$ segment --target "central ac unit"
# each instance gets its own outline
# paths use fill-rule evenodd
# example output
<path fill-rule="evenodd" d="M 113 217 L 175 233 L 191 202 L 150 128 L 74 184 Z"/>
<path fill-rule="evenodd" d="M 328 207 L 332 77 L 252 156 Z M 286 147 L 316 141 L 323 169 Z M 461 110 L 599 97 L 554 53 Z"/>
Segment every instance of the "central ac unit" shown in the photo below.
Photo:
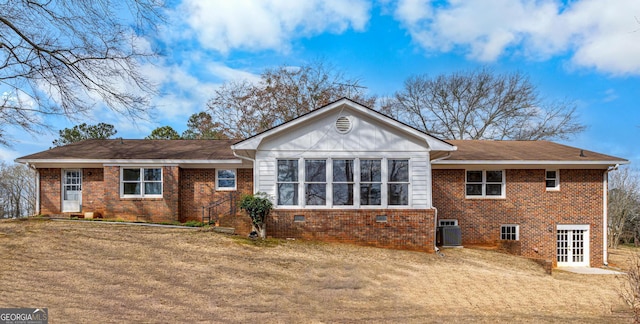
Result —
<path fill-rule="evenodd" d="M 436 240 L 437 246 L 461 246 L 461 230 L 459 226 L 443 226 L 437 228 Z"/>

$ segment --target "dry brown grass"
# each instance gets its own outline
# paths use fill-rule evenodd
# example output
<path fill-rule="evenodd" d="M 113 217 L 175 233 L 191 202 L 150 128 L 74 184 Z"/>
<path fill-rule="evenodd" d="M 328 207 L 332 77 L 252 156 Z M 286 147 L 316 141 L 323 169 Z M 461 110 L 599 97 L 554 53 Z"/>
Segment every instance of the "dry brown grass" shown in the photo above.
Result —
<path fill-rule="evenodd" d="M 607 322 L 629 322 L 629 314 L 610 311 L 622 308 L 618 293 L 621 278 L 612 276 L 579 275 L 562 272 L 546 275 L 542 268 L 531 261 L 491 251 L 468 249 L 445 250 L 445 257 L 430 254 L 333 244 L 293 241 L 273 241 L 265 246 L 255 246 L 245 240 L 206 231 L 144 227 L 117 224 L 41 221 L 0 221 L 0 307 L 48 307 L 51 323 L 86 322 L 261 322 L 271 323 L 372 322 L 562 322 L 598 323 Z"/>

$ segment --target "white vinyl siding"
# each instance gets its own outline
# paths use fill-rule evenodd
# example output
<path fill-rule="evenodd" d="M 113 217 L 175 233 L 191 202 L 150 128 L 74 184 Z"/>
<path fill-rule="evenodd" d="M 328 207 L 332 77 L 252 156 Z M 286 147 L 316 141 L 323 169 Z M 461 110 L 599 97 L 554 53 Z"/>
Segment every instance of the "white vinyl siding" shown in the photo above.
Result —
<path fill-rule="evenodd" d="M 428 206 L 430 202 L 431 183 L 430 181 L 431 175 L 430 170 L 430 166 L 428 158 L 422 157 L 410 158 L 410 167 L 412 172 L 410 174 L 411 189 L 410 194 L 410 204 L 414 206 Z"/>
<path fill-rule="evenodd" d="M 432 207 L 430 149 L 423 139 L 410 135 L 396 128 L 377 121 L 367 115 L 349 110 L 349 112 L 343 111 L 320 116 L 309 123 L 263 139 L 255 153 L 255 192 L 264 192 L 270 196 L 277 208 L 287 209 L 306 208 L 321 208 L 344 209 L 371 208 L 424 209 Z M 362 160 L 380 160 L 383 170 L 387 169 L 388 159 L 400 159 L 409 160 L 409 182 L 408 205 L 389 205 L 386 193 L 388 189 L 388 175 L 385 170 L 381 175 L 383 196 L 380 205 L 364 206 L 360 204 L 360 162 Z M 327 160 L 327 200 L 326 205 L 305 205 L 304 178 L 304 160 Z M 299 186 L 298 191 L 299 201 L 297 205 L 277 205 L 277 161 L 283 159 L 297 159 L 299 163 Z M 333 181 L 333 162 L 337 160 L 354 160 L 354 181 Z M 333 201 L 334 185 L 341 186 L 343 191 L 353 183 L 353 204 L 349 204 L 350 197 L 343 197 L 342 201 Z M 345 134 L 338 133 L 334 127 L 339 114 L 348 116 L 352 123 L 352 129 Z"/>

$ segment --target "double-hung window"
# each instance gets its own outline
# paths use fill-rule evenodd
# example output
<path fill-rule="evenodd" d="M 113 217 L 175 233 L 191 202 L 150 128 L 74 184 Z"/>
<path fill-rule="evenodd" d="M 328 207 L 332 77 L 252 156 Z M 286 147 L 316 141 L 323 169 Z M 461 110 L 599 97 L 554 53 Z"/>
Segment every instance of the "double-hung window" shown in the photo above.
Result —
<path fill-rule="evenodd" d="M 298 205 L 298 160 L 277 160 L 277 183 L 278 205 L 291 206 Z"/>
<path fill-rule="evenodd" d="M 390 159 L 388 162 L 388 205 L 409 205 L 409 160 L 400 160 Z"/>
<path fill-rule="evenodd" d="M 504 171 L 500 170 L 466 170 L 466 197 L 504 197 L 505 182 L 504 179 Z"/>
<path fill-rule="evenodd" d="M 236 169 L 216 169 L 216 190 L 236 190 Z"/>
<path fill-rule="evenodd" d="M 381 160 L 365 159 L 360 159 L 360 205 L 381 205 L 382 197 L 382 172 L 381 168 L 382 164 Z"/>
<path fill-rule="evenodd" d="M 548 191 L 559 190 L 559 175 L 557 170 L 546 170 L 545 175 L 545 180 L 546 190 Z"/>
<path fill-rule="evenodd" d="M 321 206 L 326 205 L 327 196 L 326 165 L 326 160 L 305 160 L 305 205 L 312 205 Z"/>
<path fill-rule="evenodd" d="M 408 206 L 410 202 L 410 170 L 409 159 L 392 159 L 382 158 L 376 159 L 342 158 L 310 159 L 278 159 L 276 173 L 277 206 L 319 207 L 350 206 L 358 207 L 363 206 L 383 207 L 390 206 Z"/>
<path fill-rule="evenodd" d="M 158 198 L 162 197 L 162 192 L 163 188 L 162 183 L 162 168 L 155 167 L 147 168 L 140 167 L 138 168 L 123 167 L 121 170 L 121 197 L 127 197 Z"/>
<path fill-rule="evenodd" d="M 333 205 L 346 206 L 350 206 L 354 204 L 354 160 L 343 160 L 337 159 L 332 161 L 333 163 Z"/>

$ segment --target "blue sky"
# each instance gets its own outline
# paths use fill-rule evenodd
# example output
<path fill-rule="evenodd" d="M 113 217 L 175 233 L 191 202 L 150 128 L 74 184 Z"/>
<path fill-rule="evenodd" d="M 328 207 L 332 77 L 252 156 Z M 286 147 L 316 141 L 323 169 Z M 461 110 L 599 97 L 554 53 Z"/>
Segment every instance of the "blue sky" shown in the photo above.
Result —
<path fill-rule="evenodd" d="M 212 1 L 184 0 L 172 2 L 168 11 L 168 21 L 157 38 L 139 38 L 139 45 L 161 48 L 163 55 L 155 63 L 142 66 L 145 74 L 160 86 L 163 93 L 154 98 L 155 109 L 151 120 L 133 123 L 105 109 L 98 103 L 89 123 L 107 122 L 115 125 L 119 136 L 126 138 L 145 138 L 155 127 L 169 125 L 182 133 L 189 115 L 204 110 L 215 89 L 226 81 L 244 79 L 254 81 L 265 68 L 283 65 L 295 66 L 321 58 L 341 69 L 349 76 L 359 78 L 370 94 L 389 96 L 401 89 L 404 80 L 411 75 L 426 73 L 434 75 L 487 66 L 498 72 L 520 71 L 528 75 L 542 96 L 555 100 L 575 100 L 580 120 L 588 127 L 586 131 L 561 143 L 629 159 L 634 164 L 640 163 L 640 5 L 638 0 L 529 1 L 525 0 L 429 1 L 413 0 L 345 1 L 339 0 L 275 1 L 224 0 Z M 10 128 L 7 132 L 17 140 L 11 148 L 0 147 L 0 160 L 9 160 L 49 148 L 58 131 L 34 136 Z M 55 130 L 73 126 L 79 122 L 59 118 L 50 120 Z"/>

